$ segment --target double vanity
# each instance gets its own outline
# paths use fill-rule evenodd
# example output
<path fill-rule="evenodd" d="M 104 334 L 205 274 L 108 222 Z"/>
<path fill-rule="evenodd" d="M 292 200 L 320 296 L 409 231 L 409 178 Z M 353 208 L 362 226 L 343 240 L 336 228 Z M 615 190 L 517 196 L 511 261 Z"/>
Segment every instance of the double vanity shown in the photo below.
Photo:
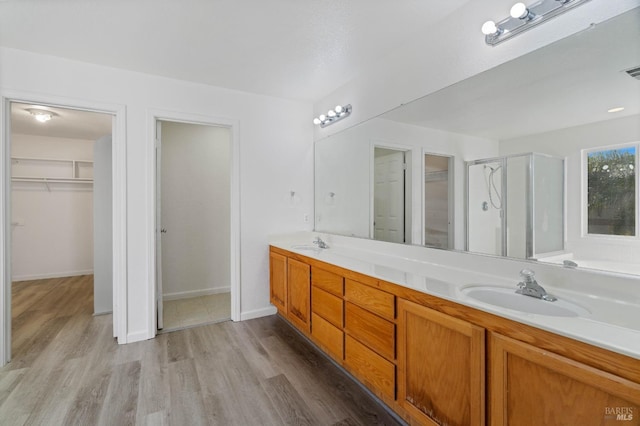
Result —
<path fill-rule="evenodd" d="M 638 277 L 605 275 L 548 265 L 421 248 L 333 235 L 320 235 L 327 248 L 312 243 L 319 235 L 307 232 L 272 238 L 270 242 L 270 296 L 280 315 L 379 398 L 400 417 L 411 424 L 481 425 L 640 424 L 640 299 L 637 294 Z M 531 278 L 545 288 L 553 302 L 516 293 L 520 281 L 523 288 Z M 519 277 L 518 273 L 524 268 L 536 270 L 536 276 Z"/>

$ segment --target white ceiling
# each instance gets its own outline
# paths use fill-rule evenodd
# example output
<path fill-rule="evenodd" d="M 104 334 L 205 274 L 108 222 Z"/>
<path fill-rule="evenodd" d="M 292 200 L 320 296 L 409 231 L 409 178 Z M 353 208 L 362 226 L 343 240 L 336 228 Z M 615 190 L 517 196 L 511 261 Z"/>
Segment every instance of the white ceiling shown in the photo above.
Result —
<path fill-rule="evenodd" d="M 463 81 L 385 114 L 383 118 L 395 121 L 497 140 L 503 140 L 632 115 L 640 115 L 640 80 L 633 79 L 622 71 L 640 66 L 640 8 L 636 8 L 620 16 Z M 625 107 L 624 111 L 613 114 L 606 111 L 615 107 Z"/>
<path fill-rule="evenodd" d="M 384 56 L 424 27 L 440 20 L 470 0 L 429 1 L 425 0 L 182 0 L 69 0 L 61 1 L 41 0 L 0 1 L 0 46 L 25 50 L 120 68 L 284 98 L 317 101 L 382 60 Z"/>
<path fill-rule="evenodd" d="M 112 116 L 108 114 L 83 111 L 71 109 L 13 102 L 11 106 L 11 134 L 23 134 L 89 140 L 94 141 L 101 137 L 112 133 Z M 56 114 L 50 121 L 43 123 L 37 122 L 27 109 L 34 109 L 47 110 Z"/>

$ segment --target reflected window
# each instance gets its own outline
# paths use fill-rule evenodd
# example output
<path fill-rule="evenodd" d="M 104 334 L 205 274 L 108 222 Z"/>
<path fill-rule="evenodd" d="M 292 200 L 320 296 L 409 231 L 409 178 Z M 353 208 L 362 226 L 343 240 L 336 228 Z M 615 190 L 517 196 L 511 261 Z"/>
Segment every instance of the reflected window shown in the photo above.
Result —
<path fill-rule="evenodd" d="M 589 151 L 586 156 L 587 198 L 587 234 L 593 234 L 619 236 L 637 236 L 636 210 L 638 193 L 636 172 L 638 163 L 637 159 L 638 145 L 627 146 L 593 150 Z"/>

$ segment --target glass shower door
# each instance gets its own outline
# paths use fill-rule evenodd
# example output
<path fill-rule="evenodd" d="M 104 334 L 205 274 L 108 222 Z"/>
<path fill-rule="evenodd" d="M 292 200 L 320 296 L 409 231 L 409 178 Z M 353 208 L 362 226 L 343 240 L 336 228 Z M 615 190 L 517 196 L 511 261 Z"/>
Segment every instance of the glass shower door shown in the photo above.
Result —
<path fill-rule="evenodd" d="M 504 224 L 503 185 L 504 159 L 493 159 L 467 163 L 467 251 L 495 255 L 505 255 Z"/>

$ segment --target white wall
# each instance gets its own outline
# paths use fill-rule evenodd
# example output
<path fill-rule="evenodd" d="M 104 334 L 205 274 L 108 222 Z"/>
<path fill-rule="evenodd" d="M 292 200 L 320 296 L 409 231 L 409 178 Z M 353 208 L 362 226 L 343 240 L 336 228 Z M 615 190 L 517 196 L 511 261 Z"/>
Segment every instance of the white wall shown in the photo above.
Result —
<path fill-rule="evenodd" d="M 230 223 L 230 190 L 231 132 L 229 128 L 162 121 L 161 138 L 162 160 L 161 177 L 161 227 L 167 231 L 162 236 L 162 271 L 163 297 L 174 299 L 230 291 L 231 228 Z"/>
<path fill-rule="evenodd" d="M 153 337 L 155 332 L 152 313 L 154 284 L 152 278 L 154 198 L 151 180 L 153 163 L 152 153 L 153 123 L 148 122 L 152 110 L 172 111 L 208 117 L 227 117 L 239 121 L 240 180 L 241 317 L 248 318 L 273 312 L 269 304 L 268 235 L 312 228 L 312 222 L 304 223 L 305 214 L 312 218 L 313 194 L 313 127 L 309 118 L 313 117 L 311 104 L 280 99 L 127 71 L 0 47 L 0 87 L 4 96 L 16 93 L 28 100 L 29 94 L 61 99 L 72 105 L 74 100 L 107 104 L 123 105 L 126 109 L 127 233 L 127 281 L 126 285 L 127 311 L 127 341 L 134 341 Z M 290 190 L 296 191 L 296 203 L 288 203 Z"/>
<path fill-rule="evenodd" d="M 94 180 L 93 191 L 94 234 L 94 314 L 111 313 L 113 309 L 113 250 L 112 179 L 112 137 L 110 135 L 97 139 L 94 144 Z"/>
<path fill-rule="evenodd" d="M 469 2 L 437 24 L 427 26 L 389 54 L 380 56 L 378 64 L 314 104 L 314 112 L 316 116 L 339 104 L 353 104 L 353 111 L 350 117 L 323 129 L 316 125 L 315 139 L 319 139 L 379 115 L 394 108 L 460 81 L 582 30 L 640 5 L 640 0 L 592 0 L 584 4 L 494 47 L 486 45 L 480 29 L 483 23 L 489 19 L 497 21 L 507 17 L 514 0 L 485 0 Z"/>
<path fill-rule="evenodd" d="M 640 257 L 640 239 L 625 239 L 596 236 L 587 237 L 582 235 L 582 161 L 581 150 L 596 147 L 640 141 L 640 116 L 637 115 L 574 127 L 500 142 L 500 155 L 534 151 L 558 157 L 565 158 L 566 178 L 566 251 L 573 252 L 578 259 L 597 259 L 636 263 Z"/>
<path fill-rule="evenodd" d="M 423 187 L 421 183 L 424 159 L 422 152 L 443 155 L 454 156 L 454 172 L 455 248 L 464 249 L 464 227 L 465 161 L 498 156 L 498 143 L 490 140 L 404 124 L 382 119 L 374 119 L 341 133 L 316 142 L 317 170 L 321 172 L 316 177 L 316 187 L 318 191 L 316 202 L 316 214 L 320 216 L 315 229 L 321 232 L 331 232 L 350 236 L 369 237 L 370 209 L 368 208 L 370 200 L 372 144 L 410 150 L 412 163 L 411 167 L 413 220 L 412 227 L 412 243 L 419 244 L 422 239 L 422 209 Z M 333 200 L 328 195 L 330 191 L 336 194 Z"/>
<path fill-rule="evenodd" d="M 49 183 L 49 190 L 44 183 L 12 182 L 12 276 L 15 281 L 89 274 L 93 273 L 93 187 L 89 184 L 61 183 Z M 11 138 L 12 144 L 12 157 L 31 157 L 53 159 L 93 160 L 93 141 L 18 134 L 13 134 Z M 28 176 L 72 177 L 73 169 L 71 164 L 63 163 L 41 163 L 22 161 L 12 165 L 13 175 Z"/>

